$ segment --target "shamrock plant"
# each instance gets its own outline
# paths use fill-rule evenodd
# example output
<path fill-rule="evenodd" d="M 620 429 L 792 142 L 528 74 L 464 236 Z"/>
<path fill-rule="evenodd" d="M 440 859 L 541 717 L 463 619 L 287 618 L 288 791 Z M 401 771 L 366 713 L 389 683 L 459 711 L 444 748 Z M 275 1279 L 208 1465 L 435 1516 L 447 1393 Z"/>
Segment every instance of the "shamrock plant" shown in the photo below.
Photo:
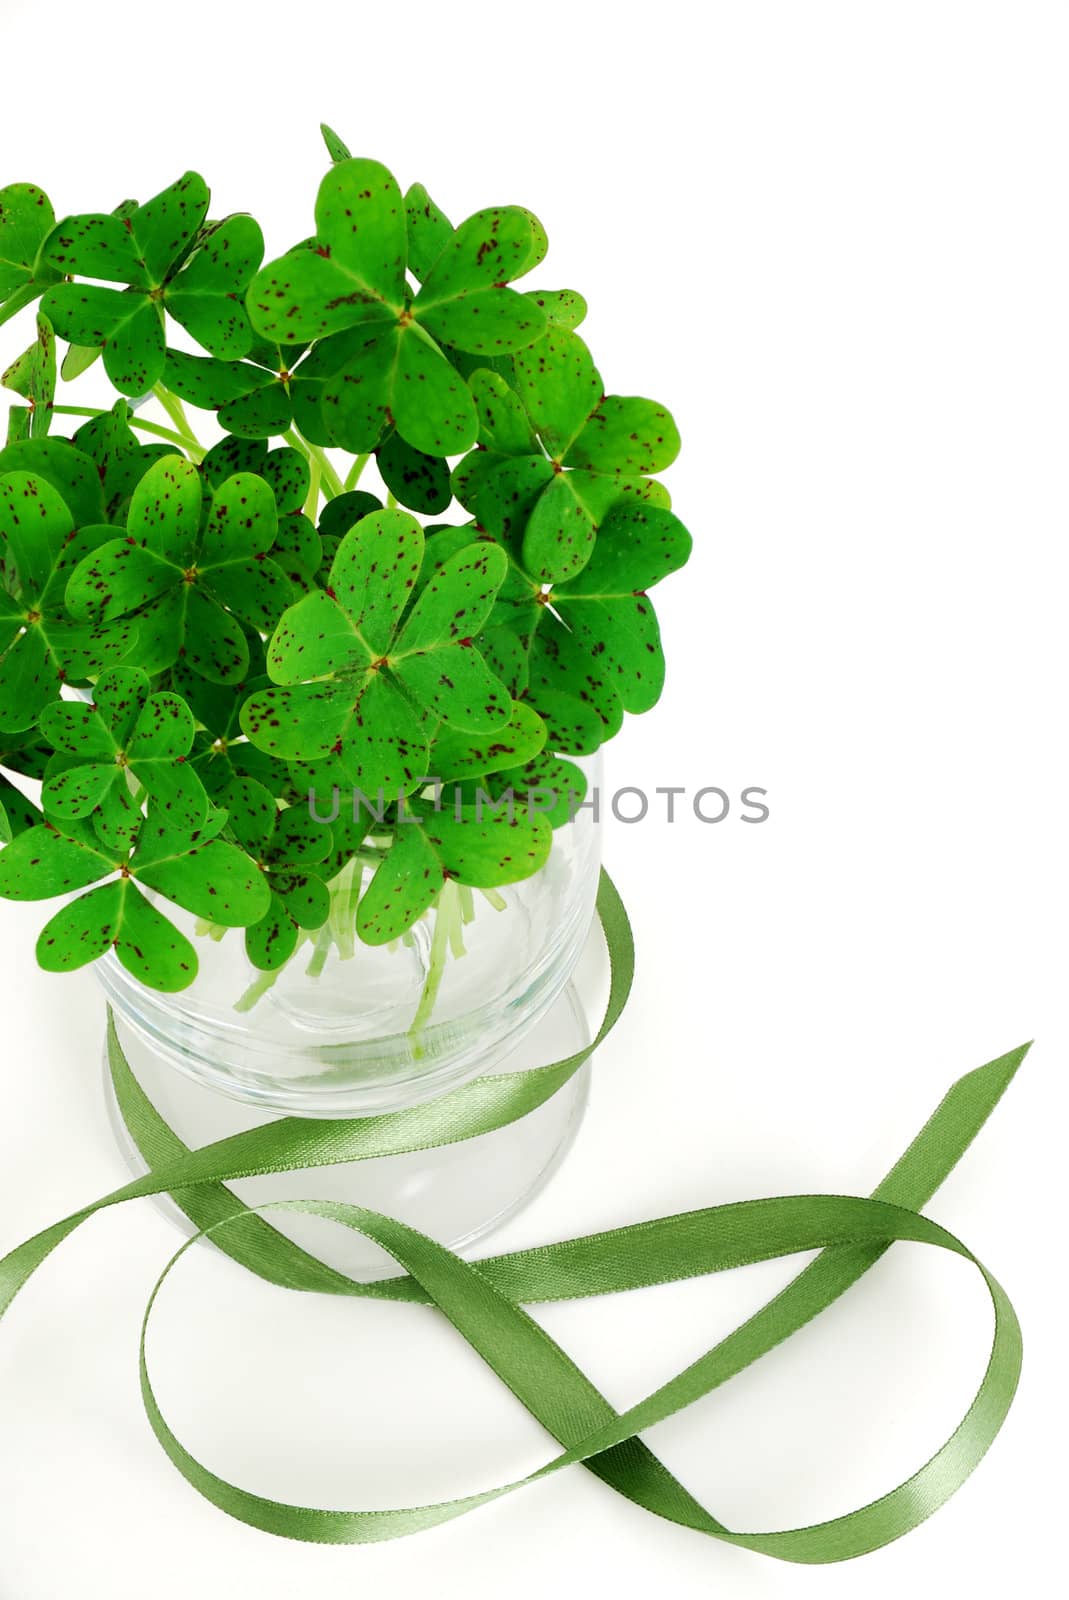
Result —
<path fill-rule="evenodd" d="M 12 393 L 7 442 L 0 450 L 0 894 L 17 899 L 64 898 L 37 946 L 44 967 L 67 971 L 110 952 L 146 985 L 170 992 L 197 975 L 196 938 L 240 928 L 257 978 L 239 1005 L 251 1005 L 306 944 L 313 972 L 366 944 L 390 944 L 433 916 L 432 970 L 417 1022 L 427 1020 L 447 951 L 462 952 L 461 925 L 474 914 L 475 891 L 501 907 L 500 888 L 538 873 L 584 792 L 582 759 L 659 699 L 665 664 L 650 590 L 687 561 L 691 541 L 658 477 L 680 448 L 673 417 L 657 401 L 609 392 L 579 331 L 587 305 L 575 290 L 523 286 L 548 251 L 543 225 L 521 205 L 491 206 L 454 225 L 420 184 L 403 192 L 391 173 L 324 131 L 332 164 L 317 193 L 310 231 L 266 262 L 260 226 L 243 214 L 212 220 L 205 180 L 190 172 L 146 202 L 60 217 L 32 183 L 0 189 L 0 320 L 32 319 L 0 380 Z M 117 395 L 104 407 L 67 404 L 67 388 L 99 359 Z M 193 426 L 187 406 L 204 413 L 209 439 Z M 180 927 L 164 909 L 169 902 L 194 922 Z"/>

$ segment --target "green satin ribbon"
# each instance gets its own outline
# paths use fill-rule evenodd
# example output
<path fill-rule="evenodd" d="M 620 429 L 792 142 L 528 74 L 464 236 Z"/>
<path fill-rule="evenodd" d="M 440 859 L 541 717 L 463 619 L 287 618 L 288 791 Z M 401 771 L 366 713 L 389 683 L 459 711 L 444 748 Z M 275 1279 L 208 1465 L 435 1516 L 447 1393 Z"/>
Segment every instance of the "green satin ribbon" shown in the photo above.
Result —
<path fill-rule="evenodd" d="M 224 1184 L 237 1179 L 431 1148 L 501 1128 L 542 1104 L 573 1075 L 614 1026 L 626 1002 L 633 976 L 633 942 L 621 898 L 604 872 L 597 901 L 613 973 L 605 1017 L 592 1044 L 572 1057 L 536 1070 L 481 1078 L 426 1106 L 375 1117 L 332 1122 L 287 1118 L 190 1152 L 145 1097 L 128 1066 L 109 1018 L 109 1062 L 122 1115 L 150 1171 L 22 1243 L 0 1262 L 0 1316 L 40 1263 L 74 1229 L 101 1209 L 147 1195 L 169 1192 L 200 1231 L 174 1255 L 153 1290 L 142 1327 L 140 1367 L 143 1402 L 156 1437 L 187 1482 L 229 1515 L 271 1533 L 312 1542 L 359 1543 L 389 1539 L 438 1525 L 579 1462 L 628 1499 L 650 1512 L 728 1543 L 797 1563 L 836 1562 L 876 1549 L 916 1527 L 952 1495 L 984 1455 L 1009 1411 L 1021 1367 L 1021 1336 L 1014 1310 L 1001 1286 L 963 1243 L 919 1212 L 960 1158 L 996 1105 L 1028 1049 L 1025 1045 L 959 1079 L 872 1196 L 797 1195 L 712 1207 L 469 1263 L 396 1219 L 338 1201 L 284 1201 L 250 1209 Z M 285 1288 L 434 1304 L 564 1449 L 537 1471 L 493 1489 L 437 1504 L 378 1511 L 329 1511 L 275 1502 L 215 1476 L 182 1446 L 159 1411 L 144 1354 L 147 1325 L 161 1287 L 190 1246 L 205 1236 L 258 1276 Z M 974 1400 L 953 1435 L 912 1477 L 883 1497 L 842 1517 L 773 1534 L 731 1532 L 696 1500 L 638 1436 L 730 1379 L 824 1310 L 870 1268 L 896 1239 L 919 1242 L 968 1259 L 984 1279 L 995 1314 L 990 1358 Z M 620 1414 L 522 1306 L 672 1282 L 815 1249 L 821 1252 L 778 1296 L 677 1376 Z M 312 1213 L 359 1232 L 385 1249 L 405 1273 L 372 1283 L 356 1282 L 311 1256 L 264 1219 L 271 1210 Z"/>

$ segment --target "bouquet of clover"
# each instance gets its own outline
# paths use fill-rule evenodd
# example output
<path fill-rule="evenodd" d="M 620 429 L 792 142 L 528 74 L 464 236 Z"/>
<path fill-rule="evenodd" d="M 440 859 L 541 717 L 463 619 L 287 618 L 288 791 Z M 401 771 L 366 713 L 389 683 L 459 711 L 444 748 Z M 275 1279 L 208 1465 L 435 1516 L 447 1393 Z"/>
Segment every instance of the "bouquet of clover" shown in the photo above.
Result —
<path fill-rule="evenodd" d="M 578 332 L 586 304 L 576 292 L 512 287 L 543 260 L 548 242 L 538 219 L 520 206 L 490 207 L 454 227 L 419 184 L 403 193 L 384 166 L 349 153 L 324 129 L 333 163 L 317 194 L 314 235 L 264 267 L 262 231 L 247 214 L 209 220 L 209 189 L 192 171 L 148 201 L 56 220 L 45 193 L 26 182 L 0 189 L 0 323 L 39 302 L 34 342 L 2 374 L 14 397 L 0 471 L 0 896 L 64 900 L 37 943 L 48 970 L 73 970 L 111 951 L 146 986 L 176 992 L 197 975 L 195 944 L 165 913 L 168 901 L 195 917 L 199 935 L 241 928 L 261 991 L 305 943 L 317 970 L 330 950 L 396 941 L 433 913 L 436 949 L 459 951 L 476 889 L 500 905 L 496 889 L 537 872 L 584 793 L 581 758 L 658 700 L 665 668 L 649 589 L 687 561 L 691 542 L 655 475 L 676 457 L 679 437 L 669 412 L 650 400 L 609 394 Z M 57 403 L 57 377 L 71 382 L 98 360 L 119 397 L 109 409 Z M 210 448 L 193 432 L 186 406 L 214 414 Z M 373 458 L 382 498 L 356 485 Z M 154 397 L 167 420 L 143 419 L 138 408 Z M 441 520 L 456 499 L 466 520 Z"/>

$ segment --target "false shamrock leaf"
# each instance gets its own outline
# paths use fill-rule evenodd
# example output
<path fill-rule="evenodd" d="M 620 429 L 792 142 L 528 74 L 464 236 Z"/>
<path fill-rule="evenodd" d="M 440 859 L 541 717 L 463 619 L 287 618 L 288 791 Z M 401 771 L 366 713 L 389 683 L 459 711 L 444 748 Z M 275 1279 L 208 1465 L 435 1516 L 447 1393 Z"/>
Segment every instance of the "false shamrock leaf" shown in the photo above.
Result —
<path fill-rule="evenodd" d="M 193 744 L 195 726 L 192 713 L 182 698 L 170 692 L 151 693 L 148 675 L 137 669 L 118 667 L 102 674 L 95 686 L 92 703 L 60 701 L 44 709 L 40 729 L 57 751 L 70 758 L 46 778 L 41 797 L 46 812 L 60 821 L 82 818 L 98 812 L 112 820 L 117 813 L 134 813 L 126 774 L 141 786 L 154 804 L 157 817 L 178 829 L 196 833 L 207 818 L 208 802 L 203 786 L 187 760 Z M 119 831 L 113 820 L 108 830 L 113 837 Z"/>
<path fill-rule="evenodd" d="M 544 253 L 545 237 L 538 220 L 518 206 L 480 212 L 447 236 L 414 301 L 405 281 L 409 227 L 397 180 L 379 163 L 354 157 L 336 162 L 321 184 L 316 204 L 316 239 L 263 268 L 250 286 L 248 306 L 256 330 L 266 339 L 309 340 L 356 330 L 343 366 L 328 377 L 322 393 L 322 415 L 331 439 L 357 452 L 374 450 L 391 421 L 404 441 L 425 454 L 443 456 L 467 450 L 475 441 L 478 426 L 472 398 L 463 377 L 439 348 L 443 344 L 468 351 L 507 352 L 534 341 L 546 327 L 546 313 L 507 285 L 535 265 Z"/>
<path fill-rule="evenodd" d="M 99 472 L 93 461 L 68 441 L 53 437 L 19 441 L 0 450 L 0 476 L 14 472 L 29 473 L 48 482 L 64 502 L 76 527 L 80 530 L 106 522 L 106 511 Z"/>
<path fill-rule="evenodd" d="M 126 401 L 120 399 L 111 410 L 88 420 L 73 434 L 76 447 L 95 464 L 104 496 L 104 521 L 111 523 L 125 523 L 131 497 L 141 479 L 154 463 L 166 456 L 176 454 L 176 446 L 164 443 L 141 444 L 129 425 L 130 409 Z"/>
<path fill-rule="evenodd" d="M 33 343 L 0 377 L 0 383 L 25 399 L 29 413 L 27 431 L 27 436 L 37 438 L 47 434 L 50 425 L 56 386 L 56 359 L 53 329 L 47 317 L 39 313 L 37 319 L 37 335 Z"/>
<path fill-rule="evenodd" d="M 316 822 L 305 808 L 295 807 L 280 811 L 273 796 L 260 785 L 247 779 L 235 782 L 228 794 L 229 826 L 241 846 L 261 868 L 270 890 L 270 905 L 263 918 L 245 930 L 246 948 L 253 965 L 264 971 L 277 970 L 293 954 L 301 929 L 314 930 L 323 925 L 330 913 L 330 894 L 318 871 L 332 853 L 333 839 L 330 828 Z"/>
<path fill-rule="evenodd" d="M 510 717 L 511 701 L 472 643 L 489 612 L 506 567 L 504 553 L 488 542 L 470 546 L 444 564 L 407 611 L 423 560 L 424 536 L 414 518 L 396 509 L 364 517 L 343 539 L 331 567 L 329 589 L 310 593 L 284 615 L 268 649 L 268 671 L 277 687 L 252 696 L 243 710 L 242 725 L 255 745 L 285 759 L 314 762 L 333 754 L 341 759 L 352 783 L 366 795 L 410 790 L 427 772 L 427 730 L 439 720 L 469 732 L 488 732 L 506 725 Z"/>
<path fill-rule="evenodd" d="M 141 886 L 218 925 L 243 928 L 261 919 L 270 903 L 270 892 L 260 870 L 239 848 L 216 836 L 226 817 L 218 812 L 200 833 L 179 832 L 159 820 L 151 809 L 128 853 L 108 849 L 86 823 L 46 821 L 22 833 L 0 853 L 0 895 L 17 900 L 37 900 L 100 885 L 69 903 L 47 924 L 37 943 L 38 960 L 47 971 L 64 971 L 79 967 L 114 949 L 120 961 L 136 977 L 165 993 L 185 988 L 197 974 L 197 958 L 189 941 L 146 897 Z"/>
<path fill-rule="evenodd" d="M 554 326 L 534 344 L 511 358 L 511 383 L 492 371 L 475 372 L 471 380 L 480 411 L 480 440 L 485 448 L 464 460 L 454 474 L 454 490 L 484 523 L 501 525 L 513 537 L 529 571 L 545 583 L 566 580 L 581 570 L 593 550 L 598 524 L 611 506 L 628 497 L 662 503 L 667 497 L 647 476 L 671 463 L 680 443 L 672 417 L 653 401 L 604 395 L 602 381 L 583 340 L 565 327 Z"/>
<path fill-rule="evenodd" d="M 122 657 L 129 648 L 133 630 L 125 623 L 97 626 L 73 621 L 64 601 L 66 583 L 72 565 L 111 531 L 92 527 L 77 532 L 68 506 L 48 480 L 26 472 L 9 472 L 0 479 L 0 725 L 16 731 L 33 727 L 44 705 L 58 696 L 63 681 L 79 681 Z"/>
<path fill-rule="evenodd" d="M 318 529 L 322 552 L 322 566 L 319 574 L 321 586 L 329 584 L 330 569 L 342 540 L 357 523 L 370 514 L 383 509 L 381 501 L 365 490 L 348 490 L 328 501 L 321 512 Z"/>
<path fill-rule="evenodd" d="M 181 457 L 169 456 L 155 463 L 140 481 L 131 499 L 126 537 L 110 539 L 79 564 L 69 580 L 68 601 L 77 615 L 103 622 L 115 617 L 137 617 L 139 666 L 154 674 L 183 659 L 199 674 L 219 683 L 239 682 L 249 670 L 249 645 L 243 623 L 268 632 L 294 594 L 288 578 L 268 554 L 278 532 L 275 500 L 270 484 L 252 473 L 236 473 L 217 488 L 203 520 L 201 479 L 195 467 Z"/>
<path fill-rule="evenodd" d="M 164 308 L 211 354 L 223 358 L 243 357 L 253 343 L 242 295 L 263 257 L 263 234 L 252 218 L 239 214 L 204 228 L 209 198 L 208 188 L 199 174 L 189 172 L 144 205 L 119 213 L 70 216 L 55 227 L 46 247 L 48 264 L 62 274 L 127 286 L 121 289 L 74 282 L 61 284 L 48 292 L 45 308 L 60 335 L 80 347 L 102 347 L 107 375 L 121 393 L 140 396 L 162 377 L 165 359 Z"/>
<path fill-rule="evenodd" d="M 200 357 L 168 349 L 163 373 L 166 386 L 183 399 L 201 409 L 216 411 L 220 425 L 235 437 L 265 439 L 285 434 L 296 422 L 307 439 L 318 445 L 330 443 L 320 415 L 320 402 L 325 377 L 339 368 L 348 352 L 348 345 L 336 345 L 330 340 L 323 340 L 308 353 L 305 345 L 254 344 L 247 359 L 226 361 L 211 357 Z"/>
<path fill-rule="evenodd" d="M 691 538 L 673 513 L 651 506 L 629 504 L 616 507 L 606 519 L 593 555 L 583 571 L 569 583 L 552 589 L 552 605 L 599 667 L 604 665 L 626 712 L 648 711 L 658 700 L 664 682 L 664 661 L 656 617 L 646 591 L 685 563 L 691 551 Z"/>
<path fill-rule="evenodd" d="M 430 770 L 435 780 L 444 783 L 515 767 L 530 760 L 541 751 L 547 740 L 547 725 L 531 706 L 514 701 L 509 724 L 493 733 L 479 735 L 465 734 L 444 726 L 440 728 L 431 745 Z"/>
<path fill-rule="evenodd" d="M 41 259 L 41 247 L 51 233 L 55 219 L 50 201 L 41 189 L 30 183 L 16 183 L 0 189 L 0 323 L 5 322 L 40 295 L 44 289 L 58 282 L 62 274 Z"/>
<path fill-rule="evenodd" d="M 414 800 L 405 805 L 392 845 L 359 904 L 356 924 L 362 940 L 373 945 L 391 942 L 428 909 L 449 879 L 475 887 L 492 887 L 526 879 L 546 863 L 552 840 L 552 830 L 544 818 L 513 808 L 495 810 L 476 804 L 469 809 L 446 807 L 437 810 L 431 803 Z"/>

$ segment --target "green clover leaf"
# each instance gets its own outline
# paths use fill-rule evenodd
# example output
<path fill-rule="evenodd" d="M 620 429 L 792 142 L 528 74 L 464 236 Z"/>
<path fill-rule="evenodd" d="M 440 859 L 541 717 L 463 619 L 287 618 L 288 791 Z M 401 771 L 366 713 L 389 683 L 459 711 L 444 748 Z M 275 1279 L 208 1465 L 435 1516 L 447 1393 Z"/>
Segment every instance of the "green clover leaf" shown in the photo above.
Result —
<path fill-rule="evenodd" d="M 73 565 L 112 531 L 95 527 L 76 530 L 68 505 L 48 480 L 27 472 L 8 472 L 0 478 L 0 724 L 16 731 L 32 727 L 45 705 L 58 696 L 63 681 L 80 681 L 123 657 L 130 647 L 133 631 L 128 624 L 89 625 L 73 620 L 65 602 L 66 581 Z"/>
<path fill-rule="evenodd" d="M 0 375 L 0 383 L 27 400 L 29 413 L 26 436 L 36 438 L 46 435 L 50 425 L 56 386 L 56 362 L 54 333 L 48 318 L 40 312 L 37 318 L 37 336 L 31 347 Z"/>
<path fill-rule="evenodd" d="M 318 871 L 332 854 L 333 840 L 330 828 L 314 821 L 308 811 L 298 806 L 279 811 L 273 796 L 262 786 L 249 780 L 239 780 L 228 793 L 229 827 L 245 851 L 260 866 L 270 890 L 270 906 L 262 919 L 246 930 L 246 950 L 253 965 L 262 970 L 275 971 L 289 959 L 297 945 L 300 930 L 316 930 L 325 923 L 330 913 L 330 893 Z"/>
<path fill-rule="evenodd" d="M 103 349 L 105 371 L 118 390 L 131 396 L 146 393 L 162 376 L 165 362 L 164 309 L 215 357 L 236 358 L 245 355 L 254 341 L 242 301 L 247 286 L 263 257 L 263 237 L 257 223 L 240 213 L 204 227 L 210 193 L 199 174 L 189 172 L 144 205 L 110 214 L 87 214 L 69 217 L 55 227 L 45 247 L 46 261 L 60 273 L 125 285 L 124 290 L 68 281 L 48 291 L 45 308 L 59 334 L 76 346 Z"/>
<path fill-rule="evenodd" d="M 384 944 L 398 937 L 431 906 L 449 878 L 474 887 L 494 887 L 528 878 L 546 863 L 552 841 L 552 828 L 541 815 L 528 816 L 521 806 L 509 817 L 507 810 L 478 812 L 474 807 L 459 813 L 449 805 L 437 810 L 431 803 L 414 800 L 406 803 L 391 845 L 360 902 L 357 917 L 358 934 L 368 945 Z"/>
<path fill-rule="evenodd" d="M 210 357 L 200 357 L 169 349 L 165 357 L 164 380 L 167 387 L 192 405 L 216 411 L 220 425 L 238 437 L 259 440 L 284 435 L 295 423 L 309 441 L 322 446 L 330 443 L 321 415 L 321 398 L 325 380 L 340 368 L 350 351 L 351 341 L 344 337 L 338 340 L 325 339 L 309 351 L 306 345 L 282 345 L 257 342 L 243 361 L 225 361 Z"/>
<path fill-rule="evenodd" d="M 323 419 L 330 439 L 360 453 L 375 449 L 391 422 L 406 443 L 428 456 L 462 453 L 476 441 L 477 421 L 470 390 L 440 346 L 496 354 L 518 349 L 538 338 L 547 325 L 546 312 L 535 301 L 508 288 L 508 282 L 534 267 L 545 252 L 545 234 L 536 218 L 518 206 L 481 211 L 453 231 L 441 216 L 421 234 L 402 198 L 395 178 L 377 162 L 348 157 L 337 161 L 322 182 L 316 204 L 316 238 L 264 267 L 251 284 L 247 303 L 254 326 L 264 338 L 293 343 L 344 333 L 353 337 L 349 356 L 340 370 L 328 374 L 321 398 Z M 413 228 L 426 278 L 413 300 L 404 278 Z"/>
<path fill-rule="evenodd" d="M 669 413 L 652 401 L 606 394 L 585 342 L 567 327 L 554 325 L 536 343 L 512 356 L 509 377 L 483 368 L 469 379 L 479 407 L 481 449 L 465 459 L 453 474 L 454 491 L 479 520 L 511 537 L 522 552 L 525 568 L 544 583 L 571 579 L 590 558 L 601 519 L 613 505 L 627 498 L 668 506 L 667 493 L 648 476 L 670 465 L 679 449 L 679 435 Z"/>
<path fill-rule="evenodd" d="M 124 789 L 123 799 L 128 805 L 127 774 L 141 786 L 154 803 L 157 816 L 179 829 L 196 833 L 207 819 L 208 801 L 202 784 L 187 761 L 196 731 L 193 716 L 183 699 L 167 691 L 151 694 L 149 678 L 141 670 L 118 667 L 102 674 L 96 685 L 92 704 L 61 701 L 48 706 L 42 714 L 41 731 L 57 750 L 74 759 L 46 778 L 41 797 L 46 812 L 62 821 L 84 818 L 107 806 L 115 788 Z"/>
<path fill-rule="evenodd" d="M 46 925 L 37 943 L 38 962 L 48 971 L 67 971 L 89 963 L 113 948 L 122 964 L 138 979 L 167 993 L 187 987 L 197 974 L 197 957 L 187 938 L 155 907 L 142 890 L 154 891 L 189 911 L 222 926 L 246 927 L 260 920 L 270 903 L 270 892 L 261 871 L 239 848 L 216 836 L 226 817 L 219 812 L 202 833 L 182 833 L 164 824 L 150 810 L 129 853 L 108 850 L 86 823 L 45 821 L 21 833 L 0 852 L 0 895 L 15 900 L 39 900 L 100 884 L 89 893 L 71 901 Z"/>
<path fill-rule="evenodd" d="M 113 524 L 125 524 L 133 492 L 149 468 L 157 461 L 176 454 L 176 446 L 165 443 L 142 444 L 129 425 L 130 408 L 125 400 L 120 399 L 110 411 L 87 420 L 74 434 L 73 439 L 77 448 L 95 464 L 103 491 L 104 503 L 103 521 Z"/>
<path fill-rule="evenodd" d="M 409 608 L 423 561 L 425 540 L 418 523 L 404 512 L 389 509 L 365 517 L 342 538 L 331 568 L 329 589 L 310 593 L 283 616 L 268 649 L 268 672 L 277 687 L 250 697 L 241 724 L 255 745 L 285 759 L 314 763 L 334 754 L 343 760 L 351 782 L 368 795 L 409 790 L 427 774 L 427 729 L 439 720 L 469 732 L 489 732 L 507 725 L 512 703 L 472 642 L 489 613 L 507 564 L 502 551 L 487 541 L 460 551 L 439 569 Z"/>
<path fill-rule="evenodd" d="M 284 572 L 295 591 L 302 592 L 313 586 L 322 566 L 323 546 L 316 528 L 304 511 L 310 483 L 310 469 L 307 457 L 291 447 L 269 450 L 264 441 L 229 437 L 223 439 L 207 453 L 200 465 L 201 474 L 210 487 L 215 488 L 236 472 L 251 472 L 264 479 L 271 487 L 275 497 L 278 525 L 274 543 L 271 548 L 271 558 Z"/>
<path fill-rule="evenodd" d="M 0 189 L 0 324 L 5 322 L 61 278 L 61 273 L 42 259 L 41 248 L 51 233 L 55 222 L 54 213 L 47 195 L 34 184 L 16 183 Z"/>
<path fill-rule="evenodd" d="M 102 623 L 117 617 L 137 618 L 137 663 L 152 675 L 183 659 L 199 674 L 219 683 L 239 682 L 249 670 L 249 644 L 243 623 L 268 632 L 293 596 L 292 585 L 269 555 L 277 533 L 277 511 L 271 486 L 253 473 L 236 473 L 217 488 L 203 520 L 201 478 L 196 468 L 181 457 L 169 456 L 155 463 L 140 481 L 131 499 L 126 537 L 109 539 L 78 565 L 68 582 L 68 602 L 76 615 Z"/>

